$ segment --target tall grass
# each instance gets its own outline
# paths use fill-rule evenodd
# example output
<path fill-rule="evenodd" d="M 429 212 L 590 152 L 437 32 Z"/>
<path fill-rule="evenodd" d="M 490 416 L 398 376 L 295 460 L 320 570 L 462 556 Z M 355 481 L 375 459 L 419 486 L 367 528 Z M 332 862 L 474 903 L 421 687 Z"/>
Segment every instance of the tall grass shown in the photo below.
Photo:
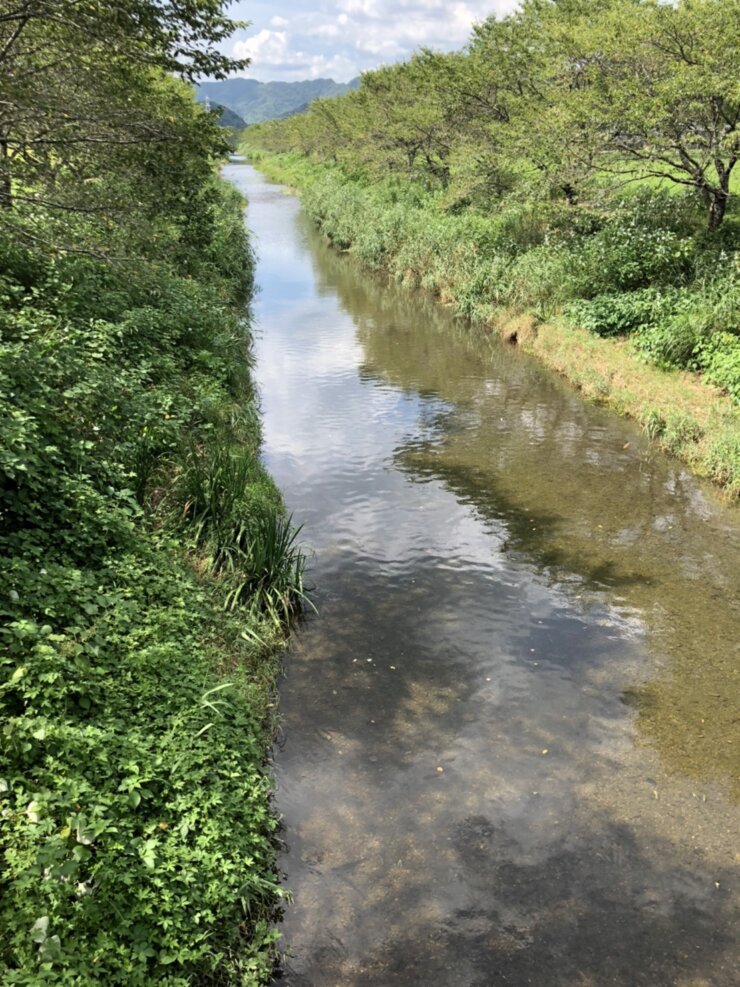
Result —
<path fill-rule="evenodd" d="M 227 583 L 225 603 L 230 608 L 246 603 L 253 609 L 268 614 L 275 622 L 288 621 L 299 612 L 306 599 L 304 583 L 305 556 L 297 544 L 298 529 L 293 526 L 291 517 L 286 515 L 277 490 L 266 475 L 255 451 L 239 443 L 232 432 L 224 432 L 190 445 L 163 505 L 171 521 L 188 534 L 212 573 L 223 577 Z"/>

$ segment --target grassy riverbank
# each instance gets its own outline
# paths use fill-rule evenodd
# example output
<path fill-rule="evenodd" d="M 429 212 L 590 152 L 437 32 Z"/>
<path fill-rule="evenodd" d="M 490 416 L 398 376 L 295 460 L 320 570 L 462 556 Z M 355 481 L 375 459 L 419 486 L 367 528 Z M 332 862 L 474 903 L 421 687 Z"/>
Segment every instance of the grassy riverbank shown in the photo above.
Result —
<path fill-rule="evenodd" d="M 664 198 L 643 191 L 625 199 L 609 218 L 597 221 L 588 211 L 544 210 L 516 204 L 493 215 L 447 211 L 443 197 L 397 179 L 371 182 L 362 174 L 297 153 L 272 153 L 260 148 L 261 130 L 249 131 L 242 149 L 267 175 L 300 191 L 306 209 L 333 245 L 412 288 L 426 289 L 475 323 L 494 328 L 569 379 L 586 396 L 638 421 L 656 442 L 689 465 L 699 475 L 713 480 L 733 498 L 740 494 L 740 338 L 727 331 L 737 325 L 738 276 L 735 257 L 725 244 L 696 242 L 689 217 L 677 203 L 666 220 Z M 698 266 L 705 274 L 687 277 Z M 684 222 L 682 235 L 671 227 Z"/>
<path fill-rule="evenodd" d="M 182 263 L 135 256 L 119 267 L 75 254 L 50 257 L 3 242 L 1 256 L 3 305 L 0 349 L 2 518 L 0 562 L 4 576 L 0 602 L 2 876 L 0 969 L 5 984 L 260 984 L 268 979 L 274 958 L 271 922 L 279 896 L 274 865 L 275 824 L 265 763 L 283 622 L 294 604 L 301 573 L 279 494 L 259 462 L 260 427 L 249 375 L 249 331 L 242 312 L 251 288 L 251 259 L 238 195 L 211 178 L 204 217 L 210 230 Z"/>
<path fill-rule="evenodd" d="M 78 987 L 216 984 L 249 987 L 269 982 L 276 953 L 273 921 L 280 902 L 268 757 L 277 669 L 286 624 L 301 601 L 301 562 L 281 497 L 260 462 L 260 419 L 251 381 L 249 305 L 254 264 L 239 195 L 216 174 L 230 146 L 214 115 L 196 104 L 191 80 L 200 75 L 221 77 L 246 65 L 221 54 L 221 42 L 235 29 L 222 4 L 118 4 L 90 3 L 28 4 L 0 22 L 0 73 L 4 83 L 0 155 L 0 812 L 0 981 L 5 985 Z"/>

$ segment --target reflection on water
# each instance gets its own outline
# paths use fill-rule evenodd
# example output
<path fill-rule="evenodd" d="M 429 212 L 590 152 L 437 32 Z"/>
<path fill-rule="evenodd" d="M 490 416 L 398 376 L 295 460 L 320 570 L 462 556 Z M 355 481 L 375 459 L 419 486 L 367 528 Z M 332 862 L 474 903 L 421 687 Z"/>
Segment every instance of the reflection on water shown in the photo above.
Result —
<path fill-rule="evenodd" d="M 533 361 L 456 323 L 442 307 L 361 274 L 350 260 L 323 247 L 294 201 L 243 165 L 227 173 L 250 197 L 249 218 L 259 249 L 258 360 L 268 463 L 315 552 L 312 571 L 320 614 L 302 627 L 287 659 L 282 698 L 284 742 L 277 754 L 278 804 L 286 823 L 285 871 L 296 900 L 285 916 L 286 984 L 297 985 L 614 985 L 735 985 L 738 905 L 738 569 L 740 534 L 737 511 L 722 506 L 678 465 L 653 452 L 631 426 L 581 401 Z"/>

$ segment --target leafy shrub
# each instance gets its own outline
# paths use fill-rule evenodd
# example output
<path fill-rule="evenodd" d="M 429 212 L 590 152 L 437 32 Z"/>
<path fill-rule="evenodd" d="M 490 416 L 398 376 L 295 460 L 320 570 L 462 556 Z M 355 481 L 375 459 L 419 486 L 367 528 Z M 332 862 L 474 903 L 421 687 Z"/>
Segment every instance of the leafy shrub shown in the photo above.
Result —
<path fill-rule="evenodd" d="M 650 324 L 638 327 L 633 341 L 636 348 L 647 360 L 665 369 L 687 367 L 690 363 L 693 355 L 702 337 L 701 326 L 689 316 L 683 314 L 658 324 Z"/>
<path fill-rule="evenodd" d="M 691 191 L 668 190 L 639 184 L 630 186 L 625 195 L 610 205 L 626 225 L 635 224 L 645 227 L 671 231 L 679 236 L 696 238 L 697 226 L 703 226 L 703 216 L 697 206 L 696 198 Z"/>
<path fill-rule="evenodd" d="M 248 337 L 239 302 L 251 277 L 239 202 L 230 194 L 198 203 L 208 214 L 163 261 L 139 256 L 124 271 L 83 256 L 50 259 L 1 246 L 0 419 L 0 818 L 3 834 L 0 864 L 0 978 L 5 985 L 121 985 L 220 983 L 261 984 L 270 978 L 275 949 L 271 923 L 280 897 L 274 868 L 276 820 L 270 809 L 270 782 L 263 765 L 270 693 L 274 685 L 275 625 L 295 599 L 302 561 L 278 494 L 258 462 L 259 425 L 248 378 Z M 173 474 L 184 483 L 177 525 L 164 525 Z M 250 532 L 248 544 L 238 545 L 238 524 Z M 191 447 L 204 457 L 194 464 Z"/>
<path fill-rule="evenodd" d="M 596 295 L 618 291 L 632 291 L 653 285 L 678 285 L 686 282 L 691 275 L 695 252 L 694 238 L 681 236 L 673 230 L 644 224 L 631 216 L 624 219 L 618 215 L 596 233 L 573 246 L 569 276 L 571 296 L 592 297 Z"/>
<path fill-rule="evenodd" d="M 697 365 L 702 371 L 707 382 L 723 389 L 736 403 L 740 404 L 740 336 L 725 332 L 717 332 L 705 339 L 700 341 L 693 352 L 693 356 Z"/>
<path fill-rule="evenodd" d="M 138 546 L 135 555 L 117 557 L 96 572 L 54 566 L 34 574 L 12 564 L 7 572 L 11 594 L 27 594 L 30 575 L 47 610 L 46 625 L 21 617 L 7 621 L 2 634 L 3 740 L 0 794 L 5 850 L 0 918 L 7 935 L 0 959 L 6 984 L 116 984 L 134 987 L 156 983 L 187 984 L 196 971 L 215 976 L 252 967 L 247 983 L 266 981 L 270 965 L 268 924 L 276 894 L 273 872 L 275 821 L 269 810 L 269 781 L 262 768 L 261 733 L 245 673 L 235 673 L 228 688 L 214 670 L 225 633 L 234 655 L 250 661 L 244 641 L 239 648 L 238 627 L 174 557 Z M 209 641 L 206 628 L 220 628 Z M 66 582 L 72 593 L 59 595 Z"/>
<path fill-rule="evenodd" d="M 592 208 L 580 205 L 576 207 L 553 203 L 541 205 L 540 210 L 547 220 L 547 238 L 549 242 L 560 243 L 569 243 L 579 238 L 591 236 L 600 231 L 605 225 L 607 219 L 604 213 Z"/>
<path fill-rule="evenodd" d="M 655 325 L 672 303 L 671 297 L 655 289 L 643 289 L 639 291 L 611 294 L 598 295 L 589 300 L 582 299 L 570 304 L 566 311 L 570 318 L 581 327 L 604 337 L 627 335 L 634 331 Z"/>
<path fill-rule="evenodd" d="M 662 308 L 652 322 L 636 326 L 634 343 L 639 352 L 652 362 L 663 367 L 685 367 L 718 376 L 706 378 L 732 393 L 735 387 L 733 366 L 734 340 L 739 338 L 727 330 L 734 329 L 740 333 L 740 296 L 737 279 L 733 276 L 718 278 L 699 291 L 684 289 L 666 295 Z"/>

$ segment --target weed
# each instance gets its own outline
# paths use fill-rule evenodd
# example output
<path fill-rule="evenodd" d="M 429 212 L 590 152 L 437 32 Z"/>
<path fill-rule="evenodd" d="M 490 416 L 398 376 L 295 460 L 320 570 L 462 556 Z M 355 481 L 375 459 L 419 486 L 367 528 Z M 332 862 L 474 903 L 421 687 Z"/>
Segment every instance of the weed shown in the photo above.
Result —
<path fill-rule="evenodd" d="M 666 419 L 660 410 L 655 408 L 647 408 L 644 413 L 642 420 L 642 425 L 647 435 L 652 439 L 657 439 L 662 436 L 666 429 Z"/>
<path fill-rule="evenodd" d="M 276 947 L 272 921 L 280 896 L 275 869 L 275 821 L 264 763 L 281 630 L 303 600 L 302 557 L 278 493 L 259 462 L 259 421 L 248 376 L 248 338 L 240 299 L 252 280 L 239 200 L 217 185 L 208 198 L 210 236 L 196 258 L 138 263 L 135 275 L 86 258 L 44 259 L 27 251 L 0 249 L 0 289 L 5 297 L 0 340 L 0 556 L 3 578 L 0 590 L 0 809 L 3 831 L 0 979 L 7 984 L 103 983 L 121 987 L 214 982 L 256 985 L 269 981 Z"/>

